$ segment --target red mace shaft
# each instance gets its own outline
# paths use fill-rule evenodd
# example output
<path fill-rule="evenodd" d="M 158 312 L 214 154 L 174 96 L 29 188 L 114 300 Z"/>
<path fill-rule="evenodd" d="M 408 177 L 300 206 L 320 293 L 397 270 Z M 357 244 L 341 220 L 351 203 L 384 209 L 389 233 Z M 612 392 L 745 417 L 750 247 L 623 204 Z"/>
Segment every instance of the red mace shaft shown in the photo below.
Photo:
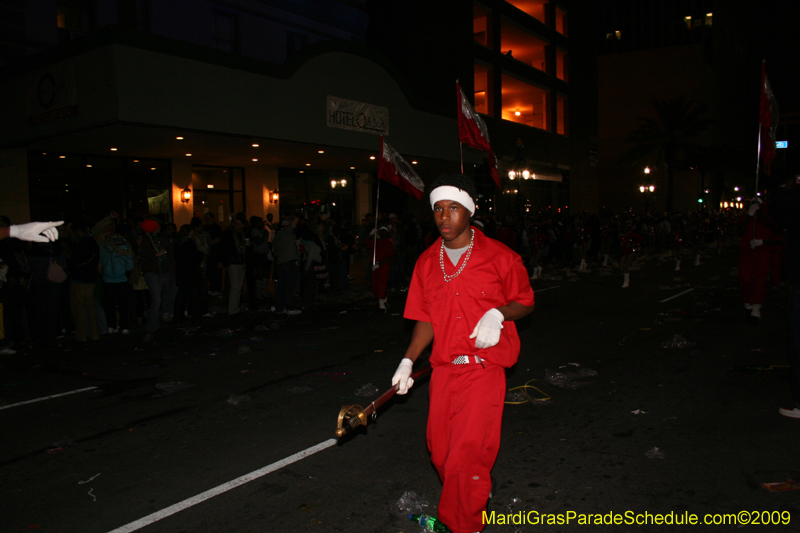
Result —
<path fill-rule="evenodd" d="M 339 413 L 337 424 L 336 436 L 340 438 L 360 425 L 366 426 L 369 418 L 376 419 L 376 410 L 397 393 L 397 387 L 393 386 L 371 403 L 366 409 L 358 405 L 343 405 Z M 412 379 L 416 380 L 431 370 L 430 364 L 425 366 L 411 375 Z"/>

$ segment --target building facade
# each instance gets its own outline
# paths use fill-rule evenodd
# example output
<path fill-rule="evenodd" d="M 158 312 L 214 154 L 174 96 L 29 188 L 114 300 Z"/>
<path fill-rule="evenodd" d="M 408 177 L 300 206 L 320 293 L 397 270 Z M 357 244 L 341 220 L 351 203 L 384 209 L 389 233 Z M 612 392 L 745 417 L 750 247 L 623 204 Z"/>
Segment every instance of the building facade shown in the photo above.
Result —
<path fill-rule="evenodd" d="M 335 212 L 356 222 L 375 207 L 377 155 L 381 133 L 430 182 L 438 173 L 461 170 L 475 176 L 482 192 L 481 207 L 495 213 L 520 213 L 574 208 L 593 209 L 599 193 L 596 166 L 595 92 L 591 54 L 580 52 L 581 19 L 560 2 L 535 1 L 442 2 L 432 6 L 415 0 L 383 2 L 357 0 L 297 3 L 113 0 L 21 0 L 4 4 L 4 36 L 0 40 L 0 89 L 6 97 L 0 103 L 6 126 L 0 131 L 0 167 L 6 187 L 0 210 L 15 220 L 69 218 L 83 213 L 95 218 L 114 210 L 127 216 L 160 214 L 180 224 L 206 211 L 227 222 L 237 211 L 260 216 L 294 210 Z M 454 87 L 457 78 L 487 122 L 504 181 L 501 190 L 490 183 L 483 153 L 458 145 Z M 382 202 L 390 209 L 420 209 L 387 186 Z M 509 171 L 524 168 L 536 178 L 509 180 Z"/>
<path fill-rule="evenodd" d="M 674 164 L 674 209 L 679 211 L 718 208 L 742 203 L 755 194 L 756 181 L 760 169 L 760 187 L 776 184 L 758 165 L 759 96 L 762 60 L 767 59 L 767 71 L 780 66 L 778 55 L 782 46 L 774 38 L 788 23 L 798 6 L 790 2 L 767 3 L 751 1 L 737 4 L 710 0 L 656 0 L 645 2 L 630 0 L 607 0 L 596 4 L 599 50 L 598 73 L 600 149 L 601 203 L 617 210 L 629 207 L 640 213 L 649 205 L 655 211 L 666 209 L 667 169 L 664 151 L 654 150 L 649 156 L 634 160 L 628 157 L 635 143 L 628 142 L 632 134 L 647 118 L 669 127 L 656 113 L 652 101 L 674 101 L 680 99 L 707 107 L 703 116 L 711 122 L 695 135 L 680 138 L 683 147 Z M 781 153 L 774 166 L 779 171 L 785 153 Z M 687 117 L 666 117 L 677 125 Z"/>

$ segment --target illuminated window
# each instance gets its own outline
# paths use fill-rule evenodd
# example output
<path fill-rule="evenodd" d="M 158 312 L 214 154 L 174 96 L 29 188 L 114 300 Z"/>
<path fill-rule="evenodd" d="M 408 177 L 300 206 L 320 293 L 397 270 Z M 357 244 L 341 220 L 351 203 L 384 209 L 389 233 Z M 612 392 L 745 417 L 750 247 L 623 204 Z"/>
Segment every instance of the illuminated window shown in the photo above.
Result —
<path fill-rule="evenodd" d="M 549 0 L 508 0 L 509 3 L 522 11 L 544 23 L 545 21 L 545 4 L 547 4 Z"/>
<path fill-rule="evenodd" d="M 526 31 L 507 20 L 503 20 L 501 28 L 501 49 L 506 55 L 542 71 L 547 71 L 546 52 L 547 42 Z"/>
<path fill-rule="evenodd" d="M 213 12 L 212 31 L 212 40 L 214 48 L 225 51 L 232 52 L 236 51 L 236 43 L 237 23 L 235 14 L 223 11 L 216 10 Z"/>
<path fill-rule="evenodd" d="M 561 80 L 568 81 L 568 55 L 566 51 L 556 48 L 556 77 Z"/>
<path fill-rule="evenodd" d="M 503 75 L 501 80 L 502 84 L 502 119 L 519 123 L 545 130 L 549 130 L 549 102 L 550 94 L 548 90 L 517 79 L 507 75 Z"/>
<path fill-rule="evenodd" d="M 712 24 L 713 13 L 706 13 L 705 18 L 705 25 L 711 28 Z"/>
<path fill-rule="evenodd" d="M 473 37 L 474 41 L 482 45 L 491 48 L 492 46 L 490 12 L 478 6 L 473 6 Z"/>
<path fill-rule="evenodd" d="M 568 33 L 567 15 L 565 11 L 560 8 L 556 7 L 555 12 L 555 28 L 557 32 L 562 34 L 567 37 Z"/>
<path fill-rule="evenodd" d="M 569 120 L 568 97 L 560 94 L 557 95 L 556 124 L 556 130 L 558 134 L 565 135 L 569 135 Z"/>
<path fill-rule="evenodd" d="M 493 104 L 494 100 L 492 86 L 492 70 L 479 64 L 474 64 L 474 107 L 477 112 L 491 116 L 493 116 Z"/>
<path fill-rule="evenodd" d="M 684 18 L 684 22 L 688 30 L 692 28 L 692 17 L 690 16 L 685 16 Z"/>

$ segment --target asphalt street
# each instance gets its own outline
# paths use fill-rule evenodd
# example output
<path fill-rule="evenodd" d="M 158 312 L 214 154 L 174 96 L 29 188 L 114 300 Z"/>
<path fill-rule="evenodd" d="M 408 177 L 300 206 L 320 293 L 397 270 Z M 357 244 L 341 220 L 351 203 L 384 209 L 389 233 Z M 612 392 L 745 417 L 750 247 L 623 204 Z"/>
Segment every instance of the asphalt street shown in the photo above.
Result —
<path fill-rule="evenodd" d="M 163 327 L 152 345 L 143 344 L 140 333 L 107 336 L 85 348 L 65 338 L 56 352 L 26 351 L 0 359 L 0 488 L 0 532 L 97 533 L 136 531 L 147 533 L 320 531 L 412 533 L 421 530 L 401 515 L 400 499 L 435 514 L 440 485 L 426 450 L 427 378 L 420 379 L 405 398 L 396 397 L 378 411 L 377 420 L 334 443 L 338 410 L 346 403 L 365 406 L 386 389 L 410 337 L 411 325 L 402 318 L 403 293 L 390 294 L 387 313 L 382 313 L 358 284 L 354 290 L 327 295 L 322 303 L 294 318 L 261 311 L 207 319 L 200 328 Z M 508 372 L 509 402 L 505 408 L 501 451 L 493 473 L 495 522 L 485 532 L 658 531 L 800 530 L 800 491 L 771 492 L 761 485 L 800 479 L 797 451 L 800 421 L 781 417 L 776 410 L 789 402 L 785 315 L 786 285 L 768 291 L 761 324 L 746 322 L 735 278 L 737 251 L 705 254 L 697 267 L 686 256 L 680 273 L 666 254 L 639 254 L 628 289 L 621 289 L 622 274 L 595 264 L 587 274 L 544 268 L 544 279 L 533 281 L 537 309 L 519 325 L 522 347 L 519 363 Z M 650 514 L 727 521 L 727 525 L 635 525 Z M 581 525 L 579 519 L 613 520 L 615 514 L 635 524 Z M 536 524 L 544 515 L 567 524 Z"/>

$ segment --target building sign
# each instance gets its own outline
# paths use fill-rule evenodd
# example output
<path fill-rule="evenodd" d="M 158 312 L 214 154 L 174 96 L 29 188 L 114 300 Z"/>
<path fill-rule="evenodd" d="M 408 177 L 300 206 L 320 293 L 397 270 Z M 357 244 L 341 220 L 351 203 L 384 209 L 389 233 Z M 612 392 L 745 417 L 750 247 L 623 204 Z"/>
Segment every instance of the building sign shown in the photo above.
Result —
<path fill-rule="evenodd" d="M 776 141 L 776 149 L 788 148 L 788 141 Z"/>
<path fill-rule="evenodd" d="M 389 135 L 389 117 L 388 108 L 327 95 L 327 123 L 328 127 L 359 131 L 380 135 Z"/>
<path fill-rule="evenodd" d="M 77 114 L 78 112 L 74 65 L 69 64 L 52 68 L 36 76 L 28 87 L 27 121 L 30 126 Z"/>

